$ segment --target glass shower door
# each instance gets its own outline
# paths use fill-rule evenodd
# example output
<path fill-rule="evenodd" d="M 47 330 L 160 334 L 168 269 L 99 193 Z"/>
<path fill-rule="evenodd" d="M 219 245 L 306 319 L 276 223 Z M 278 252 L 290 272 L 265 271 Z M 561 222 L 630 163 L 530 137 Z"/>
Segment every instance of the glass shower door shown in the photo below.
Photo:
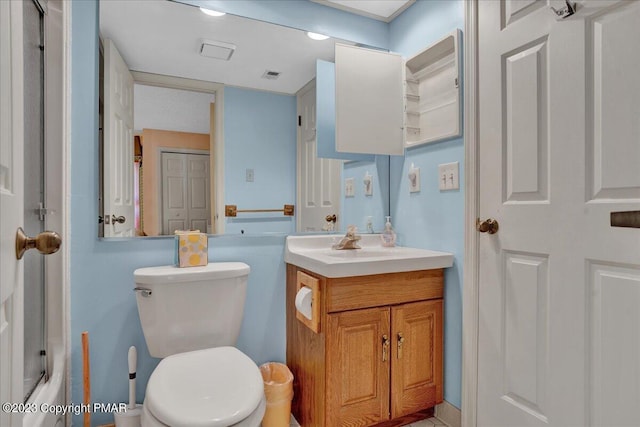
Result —
<path fill-rule="evenodd" d="M 24 230 L 27 235 L 34 236 L 44 231 L 44 58 L 44 11 L 38 1 L 24 1 L 23 17 L 24 23 L 24 126 Z M 37 251 L 27 251 L 24 255 L 24 398 L 26 402 L 42 379 L 46 379 L 46 342 L 44 268 L 44 257 Z"/>

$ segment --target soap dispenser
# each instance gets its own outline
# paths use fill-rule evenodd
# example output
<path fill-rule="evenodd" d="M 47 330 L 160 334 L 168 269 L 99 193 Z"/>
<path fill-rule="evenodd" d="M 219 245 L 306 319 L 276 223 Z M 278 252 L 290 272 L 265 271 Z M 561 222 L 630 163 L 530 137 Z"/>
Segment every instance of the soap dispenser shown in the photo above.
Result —
<path fill-rule="evenodd" d="M 386 216 L 386 221 L 383 233 L 381 234 L 382 246 L 387 247 L 394 247 L 396 240 L 396 234 L 393 228 L 390 220 L 391 216 Z"/>

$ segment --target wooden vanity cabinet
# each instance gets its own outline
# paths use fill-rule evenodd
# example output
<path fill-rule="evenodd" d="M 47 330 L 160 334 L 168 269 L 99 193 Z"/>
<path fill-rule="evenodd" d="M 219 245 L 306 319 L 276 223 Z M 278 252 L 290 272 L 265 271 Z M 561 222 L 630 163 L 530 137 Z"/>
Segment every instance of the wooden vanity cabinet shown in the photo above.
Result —
<path fill-rule="evenodd" d="M 292 406 L 293 414 L 303 427 L 376 426 L 397 426 L 407 424 L 430 415 L 429 409 L 443 401 L 442 378 L 442 319 L 443 269 L 342 278 L 327 278 L 287 264 L 287 364 L 294 374 L 294 400 Z M 319 290 L 320 316 L 317 333 L 297 319 L 294 300 L 300 271 L 307 277 L 315 277 Z"/>

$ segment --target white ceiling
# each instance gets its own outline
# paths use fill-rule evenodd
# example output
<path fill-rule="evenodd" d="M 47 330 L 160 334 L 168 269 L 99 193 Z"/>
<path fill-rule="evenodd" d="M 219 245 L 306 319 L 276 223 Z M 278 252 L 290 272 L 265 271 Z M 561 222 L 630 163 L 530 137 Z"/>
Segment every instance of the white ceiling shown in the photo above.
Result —
<path fill-rule="evenodd" d="M 311 0 L 311 1 L 364 16 L 386 22 L 390 22 L 412 4 L 417 0 Z"/>
<path fill-rule="evenodd" d="M 211 17 L 204 14 L 196 7 L 164 0 L 100 0 L 100 30 L 102 39 L 112 39 L 123 58 L 131 70 L 223 83 L 229 85 L 293 94 L 315 77 L 316 58 L 333 62 L 335 38 L 321 41 L 310 40 L 303 31 L 231 15 L 220 17 Z M 200 56 L 199 50 L 202 39 L 226 42 L 236 45 L 236 49 L 229 62 Z M 280 71 L 282 75 L 276 80 L 268 80 L 261 77 L 266 70 Z"/>

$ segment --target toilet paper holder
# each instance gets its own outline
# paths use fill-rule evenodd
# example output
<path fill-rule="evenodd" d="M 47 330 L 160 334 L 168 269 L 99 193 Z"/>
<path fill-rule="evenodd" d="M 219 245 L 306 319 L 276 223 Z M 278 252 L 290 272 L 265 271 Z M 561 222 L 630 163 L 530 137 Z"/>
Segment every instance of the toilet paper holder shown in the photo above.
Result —
<path fill-rule="evenodd" d="M 296 318 L 315 333 L 320 333 L 320 314 L 321 312 L 320 307 L 321 303 L 320 292 L 320 280 L 310 275 L 300 271 L 297 271 L 296 294 L 304 287 L 310 288 L 312 293 L 311 309 L 312 316 L 310 320 L 302 314 L 294 307 L 296 314 Z"/>

